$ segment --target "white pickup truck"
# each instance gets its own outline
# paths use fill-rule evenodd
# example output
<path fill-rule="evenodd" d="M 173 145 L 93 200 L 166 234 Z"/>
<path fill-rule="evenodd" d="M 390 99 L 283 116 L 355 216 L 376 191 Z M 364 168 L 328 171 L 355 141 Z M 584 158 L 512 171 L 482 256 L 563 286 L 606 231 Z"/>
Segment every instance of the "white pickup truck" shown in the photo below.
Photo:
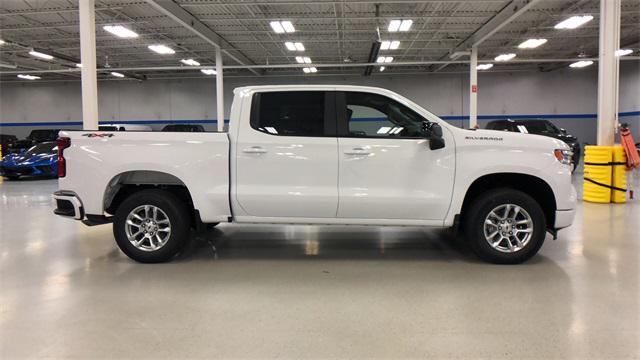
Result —
<path fill-rule="evenodd" d="M 536 255 L 549 231 L 555 238 L 557 230 L 571 225 L 575 214 L 576 193 L 571 181 L 571 152 L 564 142 L 549 137 L 483 130 L 467 130 L 454 127 L 406 98 L 385 89 L 355 86 L 249 86 L 235 89 L 228 133 L 113 132 L 103 131 L 61 131 L 59 141 L 59 190 L 55 192 L 56 214 L 80 220 L 89 225 L 112 223 L 116 242 L 124 253 L 138 262 L 160 262 L 170 260 L 183 248 L 192 228 L 199 229 L 221 223 L 347 224 L 396 226 L 461 227 L 472 249 L 482 258 L 493 263 L 520 263 Z"/>

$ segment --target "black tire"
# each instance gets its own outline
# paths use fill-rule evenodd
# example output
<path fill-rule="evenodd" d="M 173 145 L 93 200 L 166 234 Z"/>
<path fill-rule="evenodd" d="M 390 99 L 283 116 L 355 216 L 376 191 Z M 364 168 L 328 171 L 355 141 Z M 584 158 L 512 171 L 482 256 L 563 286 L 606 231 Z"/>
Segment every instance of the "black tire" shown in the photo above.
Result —
<path fill-rule="evenodd" d="M 117 243 L 120 249 L 129 257 L 137 262 L 146 263 L 156 263 L 165 262 L 173 258 L 177 253 L 181 251 L 189 237 L 190 231 L 190 211 L 184 202 L 170 192 L 162 190 L 151 189 L 139 191 L 131 195 L 122 202 L 116 211 L 113 224 L 113 232 Z M 165 244 L 156 250 L 150 251 L 146 251 L 139 249 L 130 242 L 126 234 L 125 226 L 128 214 L 141 205 L 151 205 L 157 207 L 165 213 L 170 223 L 171 234 Z"/>
<path fill-rule="evenodd" d="M 489 191 L 479 196 L 465 211 L 465 233 L 469 246 L 480 258 L 488 262 L 499 264 L 517 264 L 528 260 L 538 252 L 544 242 L 546 234 L 546 218 L 541 206 L 531 197 L 523 192 L 507 188 L 502 188 Z M 531 218 L 533 231 L 529 240 L 522 248 L 514 252 L 503 252 L 491 246 L 485 236 L 484 232 L 485 220 L 491 211 L 502 205 L 514 204 L 525 210 Z M 501 243 L 505 248 L 507 239 Z"/>
<path fill-rule="evenodd" d="M 213 230 L 218 224 L 219 226 L 219 223 L 217 222 L 215 223 L 209 223 L 205 224 L 206 226 L 206 230 L 209 231 Z"/>

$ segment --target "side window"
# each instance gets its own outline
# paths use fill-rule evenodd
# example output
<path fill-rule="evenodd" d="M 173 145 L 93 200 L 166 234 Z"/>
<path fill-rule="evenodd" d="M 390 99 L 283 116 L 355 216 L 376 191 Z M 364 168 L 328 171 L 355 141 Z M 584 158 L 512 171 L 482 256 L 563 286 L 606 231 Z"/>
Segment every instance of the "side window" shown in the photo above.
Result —
<path fill-rule="evenodd" d="M 344 92 L 345 108 L 345 118 L 347 125 L 348 136 L 357 137 L 383 137 L 406 138 L 420 138 L 424 137 L 421 130 L 424 119 L 414 111 L 390 98 L 380 95 L 371 93 L 351 92 Z"/>
<path fill-rule="evenodd" d="M 252 100 L 251 127 L 256 130 L 273 135 L 288 136 L 314 136 L 319 137 L 328 135 L 325 124 L 325 91 L 289 91 L 287 92 L 267 92 L 255 94 Z"/>

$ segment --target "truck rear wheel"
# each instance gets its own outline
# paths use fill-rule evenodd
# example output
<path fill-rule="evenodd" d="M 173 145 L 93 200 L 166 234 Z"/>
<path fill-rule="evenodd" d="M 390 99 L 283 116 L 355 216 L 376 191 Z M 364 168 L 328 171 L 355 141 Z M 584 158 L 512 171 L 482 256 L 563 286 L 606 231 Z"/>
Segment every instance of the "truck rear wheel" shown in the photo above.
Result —
<path fill-rule="evenodd" d="M 116 241 L 120 249 L 133 260 L 144 263 L 155 263 L 168 261 L 176 255 L 184 246 L 189 235 L 190 221 L 188 208 L 180 199 L 169 191 L 150 189 L 137 192 L 125 199 L 116 211 L 113 224 L 113 230 Z"/>
<path fill-rule="evenodd" d="M 524 262 L 536 254 L 542 245 L 546 235 L 546 220 L 543 210 L 535 200 L 525 193 L 511 189 L 496 189 L 483 194 L 475 200 L 467 210 L 465 222 L 465 231 L 469 245 L 480 258 L 486 261 L 499 264 L 515 264 Z"/>

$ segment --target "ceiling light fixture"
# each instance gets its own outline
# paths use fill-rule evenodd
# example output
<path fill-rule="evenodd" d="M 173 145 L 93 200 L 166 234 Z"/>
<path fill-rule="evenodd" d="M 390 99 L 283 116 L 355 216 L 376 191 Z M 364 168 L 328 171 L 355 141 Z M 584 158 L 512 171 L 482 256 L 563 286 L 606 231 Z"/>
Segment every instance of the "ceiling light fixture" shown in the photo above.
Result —
<path fill-rule="evenodd" d="M 405 32 L 409 30 L 413 22 L 414 21 L 409 19 L 407 20 L 391 20 L 388 27 L 388 31 L 391 32 Z"/>
<path fill-rule="evenodd" d="M 303 44 L 299 42 L 285 42 L 285 45 L 288 50 L 293 51 L 305 51 L 305 48 Z"/>
<path fill-rule="evenodd" d="M 585 60 L 581 61 L 575 62 L 569 65 L 572 68 L 581 68 L 589 66 L 593 64 L 593 61 L 587 60 L 589 61 L 583 61 Z"/>
<path fill-rule="evenodd" d="M 6 43 L 4 40 L 0 39 L 0 46 Z"/>
<path fill-rule="evenodd" d="M 271 21 L 270 25 L 274 31 L 275 32 L 279 34 L 284 33 L 291 33 L 295 32 L 295 29 L 291 21 Z"/>
<path fill-rule="evenodd" d="M 216 70 L 212 69 L 201 69 L 201 72 L 205 74 L 206 75 L 215 75 L 217 74 Z"/>
<path fill-rule="evenodd" d="M 400 42 L 401 41 L 382 41 L 380 49 L 383 50 L 394 50 L 399 48 Z"/>
<path fill-rule="evenodd" d="M 485 64 L 483 64 L 477 65 L 476 69 L 479 70 L 487 70 L 493 67 L 493 64 L 489 63 Z"/>
<path fill-rule="evenodd" d="M 32 51 L 29 51 L 29 54 L 35 57 L 41 58 L 46 60 L 50 60 L 54 58 L 53 56 L 43 53 L 34 50 L 30 50 Z"/>
<path fill-rule="evenodd" d="M 80 63 L 76 63 L 75 66 L 79 68 L 82 68 L 82 64 Z"/>
<path fill-rule="evenodd" d="M 193 59 L 181 59 L 180 62 L 186 65 L 191 66 L 200 66 L 200 63 L 197 61 Z"/>
<path fill-rule="evenodd" d="M 148 48 L 153 51 L 159 54 L 167 55 L 168 54 L 175 54 L 175 50 L 172 49 L 165 45 L 159 44 L 155 44 L 157 45 L 149 45 Z"/>
<path fill-rule="evenodd" d="M 41 79 L 41 77 L 32 75 L 18 74 L 17 77 L 23 79 L 30 80 L 34 80 Z"/>
<path fill-rule="evenodd" d="M 589 15 L 586 15 L 582 16 L 573 16 L 559 23 L 554 26 L 555 29 L 574 29 L 585 24 L 593 19 L 593 16 Z"/>
<path fill-rule="evenodd" d="M 294 59 L 296 59 L 296 62 L 301 63 L 312 63 L 310 57 L 304 57 L 298 56 Z"/>
<path fill-rule="evenodd" d="M 630 54 L 634 52 L 633 51 L 632 49 L 620 49 L 615 51 L 615 56 L 622 57 L 620 56 L 625 56 Z"/>
<path fill-rule="evenodd" d="M 306 73 L 315 73 L 317 72 L 317 68 L 315 67 L 305 67 L 304 69 L 303 67 L 303 72 Z"/>
<path fill-rule="evenodd" d="M 516 54 L 512 53 L 508 53 L 510 54 L 503 54 L 499 55 L 494 58 L 495 61 L 500 61 L 505 62 L 503 61 L 508 61 L 516 57 Z"/>
<path fill-rule="evenodd" d="M 393 57 L 389 57 L 381 56 L 377 58 L 376 62 L 379 63 L 389 63 L 393 61 Z"/>
<path fill-rule="evenodd" d="M 111 72 L 110 74 L 115 77 L 122 78 L 126 77 L 125 76 L 124 74 L 117 72 Z"/>
<path fill-rule="evenodd" d="M 379 69 L 380 72 L 383 72 L 385 70 L 385 66 L 380 66 Z"/>
<path fill-rule="evenodd" d="M 137 38 L 139 35 L 135 32 L 131 30 L 120 25 L 105 25 L 107 26 L 103 26 L 103 29 L 108 32 L 121 38 Z"/>
<path fill-rule="evenodd" d="M 529 49 L 536 48 L 546 43 L 549 40 L 545 39 L 541 38 L 542 39 L 529 39 L 523 42 L 518 45 L 518 48 L 523 49 Z"/>

